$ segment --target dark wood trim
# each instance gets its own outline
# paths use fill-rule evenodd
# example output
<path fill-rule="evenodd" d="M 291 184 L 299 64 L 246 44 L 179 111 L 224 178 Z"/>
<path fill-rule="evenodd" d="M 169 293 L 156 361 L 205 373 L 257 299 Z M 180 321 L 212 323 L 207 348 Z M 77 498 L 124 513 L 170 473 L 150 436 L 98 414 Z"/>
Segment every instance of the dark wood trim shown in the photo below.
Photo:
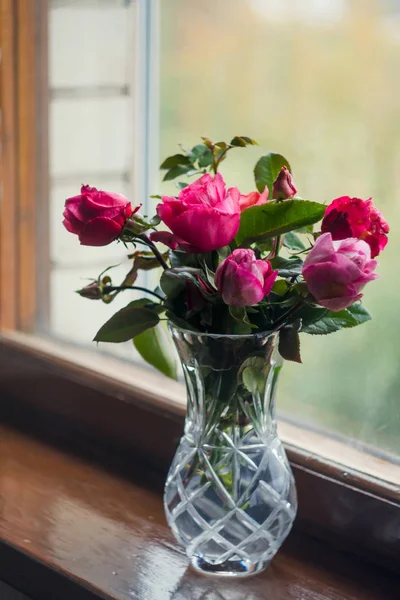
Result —
<path fill-rule="evenodd" d="M 110 600 L 109 596 L 103 595 L 100 590 L 95 590 L 84 581 L 75 579 L 72 575 L 64 573 L 43 561 L 8 542 L 0 539 L 0 574 L 3 580 L 10 585 L 17 586 L 19 590 L 36 600 Z"/>
<path fill-rule="evenodd" d="M 50 441 L 91 458 L 112 470 L 129 470 L 129 466 L 140 461 L 165 475 L 183 428 L 183 413 L 168 408 L 168 404 L 152 401 L 147 392 L 109 378 L 99 372 L 89 371 L 80 365 L 65 359 L 53 357 L 47 352 L 27 347 L 19 341 L 4 338 L 0 340 L 0 384 L 2 392 L 0 407 L 0 418 Z M 288 451 L 297 484 L 299 499 L 299 511 L 296 528 L 352 551 L 370 560 L 395 569 L 400 565 L 400 500 L 391 486 L 368 478 L 363 479 L 361 474 L 348 472 L 345 482 L 343 468 L 321 459 L 316 464 L 303 452 L 289 446 Z"/>

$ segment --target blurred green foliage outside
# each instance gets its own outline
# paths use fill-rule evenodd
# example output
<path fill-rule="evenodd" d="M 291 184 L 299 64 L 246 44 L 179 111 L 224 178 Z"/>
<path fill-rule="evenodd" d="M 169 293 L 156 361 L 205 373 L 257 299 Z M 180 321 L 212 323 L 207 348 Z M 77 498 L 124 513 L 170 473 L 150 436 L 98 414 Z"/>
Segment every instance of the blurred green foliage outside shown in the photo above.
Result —
<path fill-rule="evenodd" d="M 400 455 L 400 334 L 398 265 L 400 209 L 400 15 L 398 4 L 372 0 L 327 0 L 312 3 L 287 0 L 276 10 L 279 3 L 268 0 L 169 0 L 161 3 L 161 158 L 173 153 L 177 143 L 192 145 L 203 135 L 228 141 L 233 135 L 247 135 L 256 139 L 262 148 L 234 150 L 221 169 L 229 185 L 237 185 L 244 194 L 255 189 L 252 173 L 253 166 L 263 150 L 279 151 L 290 160 L 299 194 L 304 198 L 328 203 L 337 196 L 348 195 L 364 198 L 372 196 L 391 226 L 390 244 L 380 258 L 380 280 L 370 284 L 365 293 L 365 303 L 374 320 L 353 330 L 344 330 L 326 337 L 302 336 L 303 365 L 285 364 L 278 394 L 278 409 L 295 420 L 328 429 L 369 445 Z M 174 184 L 164 184 L 153 192 L 175 192 Z M 312 12 L 310 5 L 321 7 L 318 14 Z"/>

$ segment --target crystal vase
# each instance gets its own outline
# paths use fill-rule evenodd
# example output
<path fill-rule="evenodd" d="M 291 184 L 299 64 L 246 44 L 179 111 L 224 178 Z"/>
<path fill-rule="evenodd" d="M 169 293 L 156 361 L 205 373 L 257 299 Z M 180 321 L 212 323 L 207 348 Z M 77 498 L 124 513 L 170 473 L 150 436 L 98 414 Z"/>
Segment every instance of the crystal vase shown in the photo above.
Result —
<path fill-rule="evenodd" d="M 274 414 L 274 402 L 278 376 L 282 363 L 277 347 L 277 334 L 219 335 L 197 333 L 170 326 L 170 330 L 180 357 L 186 382 L 188 402 L 185 430 L 170 468 L 165 487 L 164 503 L 168 523 L 177 540 L 184 546 L 193 566 L 198 570 L 206 573 L 233 576 L 254 574 L 266 568 L 290 531 L 297 509 L 296 491 L 293 477 L 284 449 L 278 436 Z"/>

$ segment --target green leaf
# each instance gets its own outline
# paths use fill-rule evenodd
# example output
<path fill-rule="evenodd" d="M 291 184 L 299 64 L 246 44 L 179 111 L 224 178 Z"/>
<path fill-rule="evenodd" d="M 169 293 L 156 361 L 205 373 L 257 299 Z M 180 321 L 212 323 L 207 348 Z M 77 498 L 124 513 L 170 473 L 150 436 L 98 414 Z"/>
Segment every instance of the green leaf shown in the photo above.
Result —
<path fill-rule="evenodd" d="M 195 255 L 186 253 L 179 250 L 169 251 L 169 257 L 172 268 L 187 267 L 198 267 L 198 262 Z"/>
<path fill-rule="evenodd" d="M 357 322 L 357 325 L 361 324 L 370 320 L 371 320 L 371 316 L 367 309 L 360 303 L 355 303 L 346 309 Z"/>
<path fill-rule="evenodd" d="M 175 184 L 178 189 L 181 190 L 188 186 L 190 184 L 183 182 L 176 182 Z"/>
<path fill-rule="evenodd" d="M 325 212 L 325 206 L 318 203 L 305 200 L 297 200 L 287 200 L 277 203 L 272 202 L 264 205 L 250 207 L 242 212 L 240 226 L 238 233 L 235 239 L 237 244 L 243 246 L 248 246 L 254 242 L 261 241 L 266 238 L 288 232 L 303 226 L 312 224 L 318 222 L 323 216 Z"/>
<path fill-rule="evenodd" d="M 274 270 L 278 269 L 279 276 L 286 278 L 288 278 L 300 275 L 302 271 L 303 262 L 300 257 L 295 257 L 287 259 L 279 256 L 274 258 L 270 261 L 272 266 Z"/>
<path fill-rule="evenodd" d="M 245 387 L 250 393 L 255 394 L 259 393 L 262 397 L 264 395 L 266 383 L 266 371 L 265 373 L 266 363 L 265 358 L 258 356 L 251 356 L 242 363 L 239 373 L 239 376 L 241 376 L 242 382 Z"/>
<path fill-rule="evenodd" d="M 235 334 L 248 334 L 252 332 L 252 329 L 256 328 L 256 326 L 251 324 L 248 317 L 245 307 L 235 306 L 229 306 L 229 312 L 234 321 L 233 332 Z"/>
<path fill-rule="evenodd" d="M 296 311 L 296 317 L 300 319 L 302 324 L 301 331 L 305 331 L 307 326 L 312 324 L 320 320 L 329 312 L 328 309 L 308 304 L 304 304 L 301 308 Z"/>
<path fill-rule="evenodd" d="M 163 291 L 169 299 L 176 298 L 186 286 L 186 282 L 189 280 L 198 288 L 203 296 L 206 295 L 201 286 L 201 285 L 195 275 L 202 275 L 202 271 L 200 269 L 189 267 L 184 267 L 180 268 L 174 268 L 163 271 L 160 281 L 160 284 Z"/>
<path fill-rule="evenodd" d="M 298 250 L 296 251 L 306 250 L 305 246 L 298 236 L 293 232 L 289 232 L 285 234 L 284 239 L 284 246 L 292 250 Z"/>
<path fill-rule="evenodd" d="M 177 365 L 165 334 L 161 324 L 146 330 L 133 338 L 133 343 L 137 350 L 144 360 L 169 377 L 173 379 L 177 379 Z"/>
<path fill-rule="evenodd" d="M 263 254 L 269 253 L 272 249 L 274 245 L 274 241 L 276 241 L 272 238 L 268 238 L 270 239 L 267 239 L 261 243 L 257 245 L 259 251 Z"/>
<path fill-rule="evenodd" d="M 185 280 L 175 273 L 173 269 L 163 271 L 160 281 L 160 285 L 162 290 L 169 299 L 176 298 L 182 291 L 186 285 Z"/>
<path fill-rule="evenodd" d="M 343 328 L 349 328 L 354 327 L 370 320 L 371 316 L 365 307 L 360 303 L 356 303 L 351 306 L 341 311 L 335 312 L 322 308 L 310 307 L 303 309 L 297 314 L 302 320 L 303 324 L 302 329 L 303 332 L 315 335 L 323 335 L 335 332 Z"/>
<path fill-rule="evenodd" d="M 108 342 L 117 343 L 127 341 L 133 338 L 149 328 L 153 327 L 159 322 L 159 318 L 155 311 L 151 310 L 148 306 L 158 306 L 147 299 L 141 299 L 132 302 L 127 306 L 116 313 L 102 326 L 95 336 L 94 341 L 101 342 Z"/>
<path fill-rule="evenodd" d="M 164 170 L 171 169 L 178 166 L 179 165 L 191 165 L 191 162 L 189 158 L 183 154 L 176 154 L 174 155 L 169 157 L 161 164 L 160 169 Z"/>
<path fill-rule="evenodd" d="M 240 322 L 244 322 L 249 325 L 251 325 L 247 315 L 246 308 L 242 306 L 229 306 L 229 311 L 233 319 Z"/>
<path fill-rule="evenodd" d="M 207 264 L 207 262 L 204 258 L 202 261 L 202 265 L 205 272 L 207 282 L 208 282 L 212 289 L 216 289 L 215 282 L 215 272 L 210 269 Z"/>
<path fill-rule="evenodd" d="M 203 171 L 202 171 L 197 168 L 194 168 L 190 170 L 185 174 L 189 177 L 192 177 L 194 175 L 199 175 L 203 173 Z"/>
<path fill-rule="evenodd" d="M 273 153 L 268 153 L 260 158 L 255 167 L 254 172 L 256 186 L 259 192 L 262 192 L 267 185 L 269 192 L 269 198 L 272 198 L 273 184 L 277 177 L 282 167 L 285 166 L 291 171 L 290 165 L 286 158 L 279 154 Z"/>
<path fill-rule="evenodd" d="M 302 331 L 314 335 L 326 335 L 337 331 L 343 328 L 355 327 L 358 323 L 355 317 L 346 309 L 335 312 L 327 310 L 324 317 L 316 321 L 302 327 Z"/>
<path fill-rule="evenodd" d="M 193 162 L 202 155 L 209 151 L 208 147 L 204 144 L 197 144 L 189 151 L 189 155 L 192 161 Z"/>
<path fill-rule="evenodd" d="M 231 140 L 230 145 L 232 146 L 241 147 L 245 147 L 248 145 L 258 145 L 258 143 L 253 139 L 249 137 L 245 136 L 236 136 Z"/>
<path fill-rule="evenodd" d="M 283 279 L 279 279 L 275 281 L 275 282 L 272 289 L 273 293 L 283 296 L 288 290 L 288 282 Z"/>
<path fill-rule="evenodd" d="M 216 251 L 221 261 L 226 259 L 231 253 L 232 251 L 229 245 L 227 245 L 217 249 Z"/>
<path fill-rule="evenodd" d="M 149 222 L 149 225 L 151 225 L 151 227 L 154 227 L 160 224 L 161 223 L 161 219 L 158 215 L 154 215 Z M 161 198 L 161 196 L 158 196 L 158 198 Z"/>
<path fill-rule="evenodd" d="M 167 181 L 172 180 L 180 176 L 181 175 L 186 174 L 193 169 L 191 164 L 188 165 L 178 165 L 168 170 L 163 179 L 163 181 Z"/>
<path fill-rule="evenodd" d="M 288 328 L 284 328 L 280 331 L 279 336 L 279 347 L 278 345 L 279 352 L 284 359 L 294 362 L 300 363 L 302 362 L 300 352 L 300 340 L 299 335 L 295 328 L 290 327 Z"/>
<path fill-rule="evenodd" d="M 214 159 L 212 152 L 210 150 L 206 150 L 208 151 L 206 152 L 199 157 L 198 164 L 200 168 L 206 167 L 212 164 Z"/>
<path fill-rule="evenodd" d="M 307 226 L 302 227 L 298 229 L 297 228 L 297 233 L 305 233 L 312 234 L 313 232 L 313 225 L 309 225 Z"/>

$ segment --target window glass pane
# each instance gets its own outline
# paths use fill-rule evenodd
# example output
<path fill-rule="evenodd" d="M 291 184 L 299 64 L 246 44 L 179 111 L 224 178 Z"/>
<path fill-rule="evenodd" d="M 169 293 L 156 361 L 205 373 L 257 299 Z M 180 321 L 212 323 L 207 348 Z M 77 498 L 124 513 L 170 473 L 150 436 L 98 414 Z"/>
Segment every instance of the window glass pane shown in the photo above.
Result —
<path fill-rule="evenodd" d="M 50 330 L 53 335 L 89 345 L 97 330 L 113 313 L 128 302 L 122 293 L 111 306 L 81 298 L 73 292 L 90 282 L 86 278 L 97 277 L 102 270 L 111 265 L 121 265 L 113 271 L 113 279 L 117 283 L 124 277 L 128 269 L 127 253 L 121 243 L 98 248 L 80 245 L 77 238 L 66 231 L 62 225 L 62 213 L 65 199 L 78 194 L 82 183 L 123 194 L 132 199 L 135 186 L 134 160 L 135 142 L 137 2 L 127 0 L 51 0 L 49 4 L 49 130 L 51 237 L 51 298 Z M 133 345 L 101 345 L 101 349 L 128 357 L 133 357 Z"/>
<path fill-rule="evenodd" d="M 257 139 L 263 149 L 279 151 L 291 160 L 299 193 L 305 198 L 328 202 L 341 195 L 373 197 L 395 232 L 400 220 L 400 106 L 398 100 L 400 92 L 400 2 L 385 0 L 204 0 L 200 2 L 169 0 L 161 3 L 161 157 L 171 154 L 178 143 L 194 144 L 200 135 L 227 140 L 233 135 L 247 135 Z M 400 408 L 398 400 L 400 348 L 400 321 L 397 316 L 398 292 L 394 279 L 400 250 L 399 237 L 393 234 L 380 262 L 381 279 L 366 289 L 365 300 L 374 320 L 351 331 L 344 330 L 326 337 L 302 336 L 303 365 L 286 364 L 282 374 L 278 401 L 281 411 L 298 422 L 329 429 L 386 452 L 400 455 Z M 229 184 L 239 186 L 244 193 L 253 191 L 252 169 L 261 149 L 240 149 L 231 155 L 222 170 Z M 164 193 L 174 190 L 174 185 L 162 184 Z M 159 193 L 160 187 L 155 184 L 153 193 Z"/>

